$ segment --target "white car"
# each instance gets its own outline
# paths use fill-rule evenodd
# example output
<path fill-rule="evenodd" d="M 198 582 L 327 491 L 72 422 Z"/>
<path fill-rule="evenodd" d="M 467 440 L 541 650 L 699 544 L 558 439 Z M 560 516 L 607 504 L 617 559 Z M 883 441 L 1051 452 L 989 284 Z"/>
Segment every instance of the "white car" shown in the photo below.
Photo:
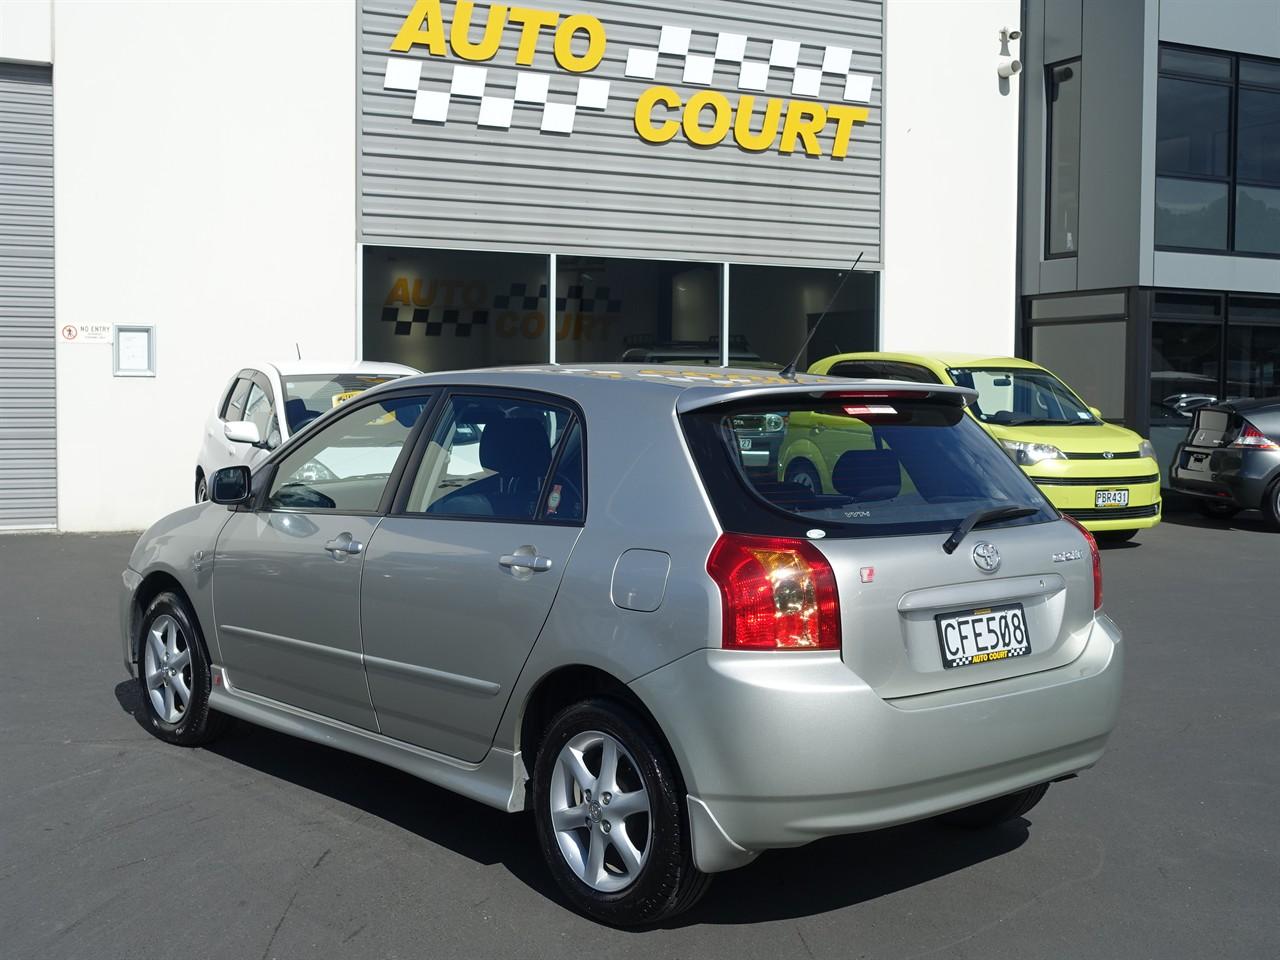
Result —
<path fill-rule="evenodd" d="M 207 499 L 207 479 L 219 468 L 241 464 L 252 467 L 319 415 L 378 383 L 421 372 L 409 366 L 391 363 L 359 362 L 286 362 L 261 362 L 243 368 L 231 378 L 207 420 L 195 472 L 194 492 L 197 503 Z"/>

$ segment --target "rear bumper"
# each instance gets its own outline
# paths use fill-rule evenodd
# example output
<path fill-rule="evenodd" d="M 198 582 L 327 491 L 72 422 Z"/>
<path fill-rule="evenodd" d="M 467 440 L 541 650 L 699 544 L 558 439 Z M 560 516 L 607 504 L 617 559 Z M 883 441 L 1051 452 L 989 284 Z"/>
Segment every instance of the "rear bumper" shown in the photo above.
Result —
<path fill-rule="evenodd" d="M 1261 506 L 1269 486 L 1280 473 L 1280 451 L 1188 448 L 1181 444 L 1175 452 L 1171 474 L 1171 488 L 1180 493 L 1210 499 L 1245 509 L 1253 509 Z M 1184 454 L 1188 451 L 1208 456 L 1208 470 L 1189 470 L 1183 466 Z"/>
<path fill-rule="evenodd" d="M 663 722 L 689 790 L 695 857 L 701 869 L 715 872 L 744 864 L 764 849 L 800 845 L 824 836 L 871 830 L 929 817 L 1079 771 L 1097 762 L 1116 720 L 1123 672 L 1119 630 L 1106 616 L 1098 616 L 1082 656 L 1061 668 L 965 688 L 886 702 L 846 667 L 838 654 L 755 654 L 718 650 L 699 651 L 634 681 L 632 687 Z"/>

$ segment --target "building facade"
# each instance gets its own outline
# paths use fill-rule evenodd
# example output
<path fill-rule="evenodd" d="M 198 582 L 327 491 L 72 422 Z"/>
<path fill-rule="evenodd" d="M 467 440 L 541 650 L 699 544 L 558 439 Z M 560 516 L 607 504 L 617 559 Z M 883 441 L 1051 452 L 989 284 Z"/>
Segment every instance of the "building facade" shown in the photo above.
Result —
<path fill-rule="evenodd" d="M 1153 439 L 1164 473 L 1197 405 L 1216 398 L 1280 395 L 1280 5 L 1270 0 L 1026 0 L 1024 22 L 1024 91 L 1020 283 L 1022 298 L 1021 350 L 1081 388 L 1107 417 L 1121 420 Z"/>
<path fill-rule="evenodd" d="M 11 0 L 0 7 L 0 528 L 135 529 L 190 501 L 201 428 L 229 376 L 255 359 L 389 359 L 428 369 L 519 363 L 673 359 L 696 364 L 786 362 L 824 312 L 809 359 L 835 350 L 932 348 L 1012 353 L 1019 328 L 1016 271 L 1020 89 L 1017 0 L 816 0 L 797 6 L 754 0 L 700 0 L 678 12 L 653 0 L 576 0 L 539 9 L 436 0 L 291 3 Z"/>

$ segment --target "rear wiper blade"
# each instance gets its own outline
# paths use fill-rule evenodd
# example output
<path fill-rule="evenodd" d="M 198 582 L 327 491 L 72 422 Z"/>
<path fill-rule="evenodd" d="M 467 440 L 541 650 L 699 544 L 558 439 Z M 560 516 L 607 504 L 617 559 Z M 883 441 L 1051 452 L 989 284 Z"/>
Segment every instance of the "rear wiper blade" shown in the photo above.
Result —
<path fill-rule="evenodd" d="M 962 520 L 951 535 L 943 544 L 943 550 L 948 554 L 952 554 L 969 532 L 975 527 L 1000 520 L 1029 516 L 1040 512 L 1038 507 L 1010 505 L 1001 507 L 982 509 L 971 513 Z"/>

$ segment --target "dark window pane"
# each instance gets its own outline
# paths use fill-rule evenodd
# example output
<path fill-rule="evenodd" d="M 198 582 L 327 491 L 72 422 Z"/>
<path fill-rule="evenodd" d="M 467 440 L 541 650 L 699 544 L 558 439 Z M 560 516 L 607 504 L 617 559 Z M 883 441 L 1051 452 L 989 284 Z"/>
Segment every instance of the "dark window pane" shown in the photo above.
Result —
<path fill-rule="evenodd" d="M 1228 333 L 1227 393 L 1229 397 L 1257 397 L 1280 396 L 1280 325 L 1241 325 L 1231 324 Z"/>
<path fill-rule="evenodd" d="M 1260 181 L 1280 186 L 1280 93 L 1247 89 L 1240 89 L 1237 137 L 1237 178 L 1246 181 Z"/>
<path fill-rule="evenodd" d="M 1230 301 L 1230 318 L 1232 323 L 1243 322 L 1266 323 L 1280 324 L 1280 298 L 1260 297 L 1232 297 Z"/>
<path fill-rule="evenodd" d="M 1157 173 L 1164 175 L 1188 174 L 1206 176 L 1228 177 L 1231 90 L 1228 86 L 1162 77 L 1159 80 L 1157 106 Z"/>
<path fill-rule="evenodd" d="M 1065 381 L 1088 403 L 1099 408 L 1106 419 L 1121 419 L 1124 415 L 1124 395 L 1126 352 L 1126 324 L 1122 322 L 1058 323 L 1034 326 L 1031 333 L 1031 360 L 1051 370 Z"/>
<path fill-rule="evenodd" d="M 1280 63 L 1256 61 L 1241 58 L 1240 63 L 1240 83 L 1248 83 L 1275 87 L 1280 89 Z"/>
<path fill-rule="evenodd" d="M 1228 186 L 1224 183 L 1157 178 L 1156 192 L 1155 239 L 1158 246 L 1188 247 L 1202 249 L 1227 249 Z"/>
<path fill-rule="evenodd" d="M 1047 84 L 1048 106 L 1048 165 L 1047 254 L 1052 255 L 1074 254 L 1078 250 L 1079 236 L 1080 136 L 1081 82 L 1080 63 L 1076 62 L 1048 68 Z"/>
<path fill-rule="evenodd" d="M 547 284 L 548 257 L 542 255 L 396 248 L 365 246 L 362 315 L 363 359 L 401 363 L 426 371 L 546 362 L 549 355 Z"/>
<path fill-rule="evenodd" d="M 802 371 L 818 360 L 838 353 L 873 350 L 876 346 L 876 273 L 857 270 L 840 286 L 846 272 L 836 270 L 747 265 L 734 265 L 730 271 L 730 335 L 731 361 L 736 367 L 743 364 L 734 358 L 738 350 L 747 353 L 750 365 L 762 363 L 777 369 L 793 360 L 809 331 L 826 309 L 826 315 L 797 366 Z"/>
<path fill-rule="evenodd" d="M 1206 54 L 1170 48 L 1162 48 L 1160 52 L 1160 70 L 1226 80 L 1231 80 L 1231 59 L 1225 56 Z"/>
<path fill-rule="evenodd" d="M 1244 252 L 1269 253 L 1280 253 L 1280 189 L 1241 186 L 1237 188 L 1235 249 Z"/>
<path fill-rule="evenodd" d="M 1155 321 L 1152 325 L 1151 419 L 1176 419 L 1186 424 L 1198 406 L 1218 399 L 1218 386 L 1221 355 L 1221 324 Z"/>
<path fill-rule="evenodd" d="M 638 260 L 565 255 L 558 259 L 556 316 L 557 358 L 561 363 L 620 362 L 714 366 L 720 365 L 720 312 L 721 266 L 694 262 Z"/>
<path fill-rule="evenodd" d="M 1166 318 L 1220 320 L 1223 312 L 1223 301 L 1220 295 L 1197 294 L 1157 293 L 1154 298 L 1153 309 L 1153 316 Z"/>

